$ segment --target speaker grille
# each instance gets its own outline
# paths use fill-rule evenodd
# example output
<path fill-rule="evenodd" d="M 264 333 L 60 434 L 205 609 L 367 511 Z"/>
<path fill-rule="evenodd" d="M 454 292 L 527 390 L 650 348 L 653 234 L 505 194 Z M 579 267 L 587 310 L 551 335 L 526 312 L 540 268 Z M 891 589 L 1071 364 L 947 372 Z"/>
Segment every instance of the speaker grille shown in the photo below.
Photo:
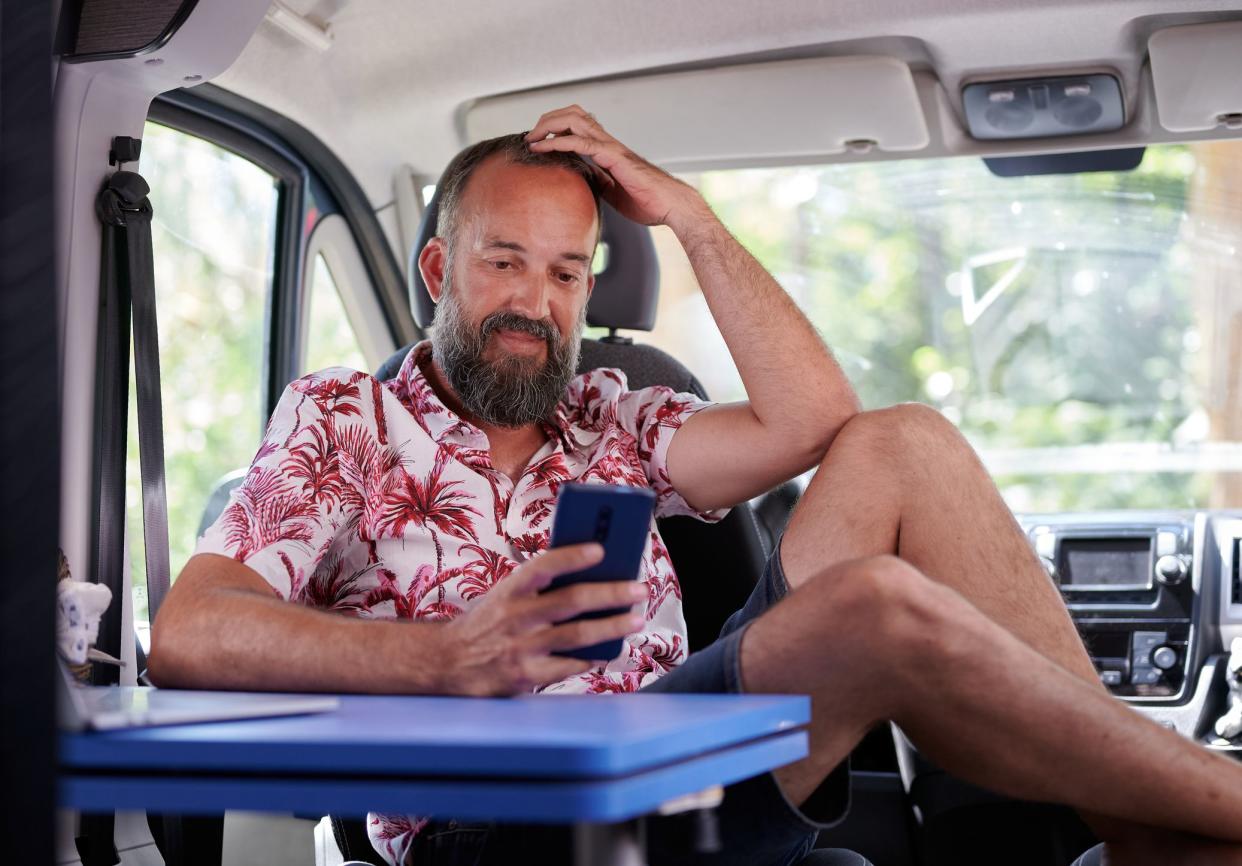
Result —
<path fill-rule="evenodd" d="M 70 51 L 66 58 L 74 60 L 100 59 L 131 56 L 155 49 L 165 43 L 184 21 L 195 6 L 195 0 L 80 0 L 80 13 Z"/>

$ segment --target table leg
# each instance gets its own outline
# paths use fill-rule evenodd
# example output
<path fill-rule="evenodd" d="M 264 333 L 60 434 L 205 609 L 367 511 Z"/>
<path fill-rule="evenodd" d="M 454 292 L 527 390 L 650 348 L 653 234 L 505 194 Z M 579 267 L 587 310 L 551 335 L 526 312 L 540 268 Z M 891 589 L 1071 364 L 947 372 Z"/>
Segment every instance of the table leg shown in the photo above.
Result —
<path fill-rule="evenodd" d="M 574 826 L 574 866 L 647 866 L 644 830 L 641 819 L 614 824 L 601 824 L 579 823 Z"/>

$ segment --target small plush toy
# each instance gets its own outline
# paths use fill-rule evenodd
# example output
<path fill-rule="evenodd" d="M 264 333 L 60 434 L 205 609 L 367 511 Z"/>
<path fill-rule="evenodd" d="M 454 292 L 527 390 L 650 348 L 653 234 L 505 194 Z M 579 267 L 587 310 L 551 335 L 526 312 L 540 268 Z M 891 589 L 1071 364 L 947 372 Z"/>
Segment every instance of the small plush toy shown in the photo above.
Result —
<path fill-rule="evenodd" d="M 1226 680 L 1230 693 L 1229 697 L 1230 709 L 1217 720 L 1215 727 L 1216 734 L 1224 739 L 1231 740 L 1242 735 L 1242 637 L 1235 637 L 1231 644 L 1231 654 L 1226 666 Z"/>
<path fill-rule="evenodd" d="M 109 588 L 100 584 L 88 583 L 73 579 L 68 573 L 67 565 L 62 554 L 61 565 L 61 577 L 57 584 L 58 615 L 57 620 L 57 645 L 59 653 L 70 665 L 82 665 L 87 662 L 93 643 L 97 640 L 101 618 L 111 601 L 112 594 Z"/>

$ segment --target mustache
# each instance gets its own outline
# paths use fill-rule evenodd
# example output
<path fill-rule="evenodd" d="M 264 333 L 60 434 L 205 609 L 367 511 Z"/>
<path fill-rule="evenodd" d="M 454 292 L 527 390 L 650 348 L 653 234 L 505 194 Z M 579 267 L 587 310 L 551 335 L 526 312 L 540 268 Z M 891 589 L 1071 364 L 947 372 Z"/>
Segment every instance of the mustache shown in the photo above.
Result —
<path fill-rule="evenodd" d="M 502 311 L 488 315 L 480 325 L 480 337 L 484 341 L 498 330 L 508 330 L 526 333 L 544 340 L 550 347 L 560 343 L 561 335 L 558 327 L 550 319 L 534 320 L 510 311 Z"/>

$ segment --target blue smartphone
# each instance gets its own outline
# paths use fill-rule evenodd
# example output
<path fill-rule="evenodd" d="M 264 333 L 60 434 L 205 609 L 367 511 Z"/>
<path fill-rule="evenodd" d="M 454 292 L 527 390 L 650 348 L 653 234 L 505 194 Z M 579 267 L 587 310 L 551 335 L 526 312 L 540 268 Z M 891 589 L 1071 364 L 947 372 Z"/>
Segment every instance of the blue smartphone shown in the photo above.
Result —
<path fill-rule="evenodd" d="M 598 541 L 605 549 L 604 559 L 590 568 L 557 576 L 545 591 L 584 582 L 637 580 L 656 498 L 650 489 L 628 486 L 567 483 L 560 487 L 554 512 L 550 546 L 555 547 Z M 623 639 L 619 639 L 556 653 L 584 660 L 611 660 L 622 652 Z M 593 619 L 625 613 L 629 607 L 586 612 L 570 620 Z"/>

